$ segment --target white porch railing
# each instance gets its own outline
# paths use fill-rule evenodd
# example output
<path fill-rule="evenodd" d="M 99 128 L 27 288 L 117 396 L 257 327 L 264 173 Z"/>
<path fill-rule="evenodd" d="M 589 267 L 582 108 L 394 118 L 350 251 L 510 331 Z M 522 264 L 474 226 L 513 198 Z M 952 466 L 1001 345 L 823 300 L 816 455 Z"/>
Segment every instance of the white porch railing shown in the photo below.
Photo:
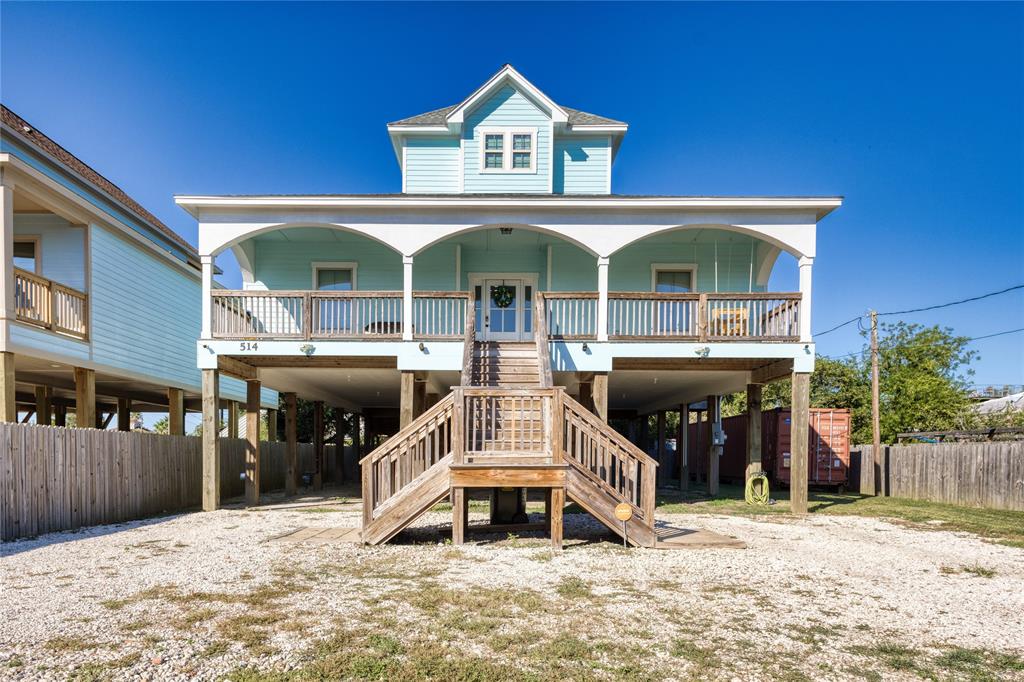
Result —
<path fill-rule="evenodd" d="M 88 294 L 21 269 L 14 268 L 15 290 L 15 307 L 18 320 L 77 338 L 84 339 L 88 337 Z"/>
<path fill-rule="evenodd" d="M 364 339 L 386 340 L 400 339 L 403 331 L 403 303 L 401 291 L 213 291 L 212 334 L 214 338 L 237 339 Z M 462 339 L 465 333 L 469 295 L 464 292 L 415 292 L 413 300 L 413 334 L 415 339 Z"/>

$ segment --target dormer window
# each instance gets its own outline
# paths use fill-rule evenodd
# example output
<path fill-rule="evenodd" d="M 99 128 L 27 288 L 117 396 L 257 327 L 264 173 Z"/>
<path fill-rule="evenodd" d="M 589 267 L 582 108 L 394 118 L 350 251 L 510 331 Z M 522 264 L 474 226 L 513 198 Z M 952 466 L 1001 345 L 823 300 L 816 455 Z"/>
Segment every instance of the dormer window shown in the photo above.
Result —
<path fill-rule="evenodd" d="M 536 173 L 536 129 L 507 129 L 479 128 L 482 138 L 480 172 L 495 173 Z"/>

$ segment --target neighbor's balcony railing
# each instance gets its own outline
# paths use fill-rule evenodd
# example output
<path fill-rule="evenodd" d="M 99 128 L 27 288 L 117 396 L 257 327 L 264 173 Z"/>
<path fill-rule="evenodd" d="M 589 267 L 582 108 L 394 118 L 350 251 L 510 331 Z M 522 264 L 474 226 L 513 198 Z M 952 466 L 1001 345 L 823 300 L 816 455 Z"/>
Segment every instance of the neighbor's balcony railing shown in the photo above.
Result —
<path fill-rule="evenodd" d="M 214 291 L 213 296 L 212 333 L 214 338 L 239 339 L 345 339 L 390 340 L 401 339 L 403 330 L 403 300 L 401 291 Z M 469 309 L 469 294 L 465 292 L 413 292 L 412 330 L 414 339 L 463 339 Z"/>
<path fill-rule="evenodd" d="M 608 340 L 633 341 L 659 340 L 706 341 L 752 340 L 757 341 L 798 341 L 800 336 L 801 293 L 694 293 L 608 292 Z M 597 336 L 598 314 L 598 294 L 594 292 L 543 292 L 542 296 L 550 339 L 595 340 Z"/>
<path fill-rule="evenodd" d="M 88 294 L 18 268 L 14 268 L 16 316 L 18 320 L 56 332 L 81 339 L 88 338 Z"/>

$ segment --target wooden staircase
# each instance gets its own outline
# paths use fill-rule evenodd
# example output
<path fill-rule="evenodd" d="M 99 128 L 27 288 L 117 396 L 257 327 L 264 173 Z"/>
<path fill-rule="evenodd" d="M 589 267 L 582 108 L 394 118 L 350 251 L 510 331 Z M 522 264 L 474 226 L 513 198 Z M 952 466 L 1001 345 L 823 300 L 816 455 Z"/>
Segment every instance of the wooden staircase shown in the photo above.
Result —
<path fill-rule="evenodd" d="M 658 543 L 654 528 L 656 462 L 565 393 L 564 388 L 551 386 L 551 371 L 546 342 L 477 342 L 471 328 L 467 334 L 461 385 L 362 460 L 363 512 L 362 542 L 369 544 L 386 542 L 438 502 L 450 496 L 453 501 L 453 539 L 460 543 L 465 526 L 465 489 L 470 488 L 521 487 L 547 489 L 553 542 L 561 546 L 561 510 L 567 495 L 606 526 L 635 545 L 653 547 Z M 633 516 L 625 525 L 614 516 L 617 505 L 628 504 Z M 536 330 L 539 339 L 547 339 L 542 321 Z"/>
<path fill-rule="evenodd" d="M 470 372 L 470 385 L 476 387 L 539 388 L 542 380 L 538 359 L 537 347 L 534 342 L 479 342 L 474 342 Z"/>

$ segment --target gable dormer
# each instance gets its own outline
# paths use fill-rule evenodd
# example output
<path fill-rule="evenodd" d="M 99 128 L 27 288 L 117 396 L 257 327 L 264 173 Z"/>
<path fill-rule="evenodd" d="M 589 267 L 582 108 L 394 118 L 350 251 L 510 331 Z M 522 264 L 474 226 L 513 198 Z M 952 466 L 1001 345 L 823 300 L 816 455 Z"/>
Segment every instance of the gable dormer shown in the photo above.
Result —
<path fill-rule="evenodd" d="M 509 65 L 502 69 L 459 104 L 428 112 L 389 124 L 388 128 L 402 172 L 404 193 L 610 194 L 611 190 L 611 170 L 615 155 L 627 129 L 625 123 L 558 105 Z"/>

